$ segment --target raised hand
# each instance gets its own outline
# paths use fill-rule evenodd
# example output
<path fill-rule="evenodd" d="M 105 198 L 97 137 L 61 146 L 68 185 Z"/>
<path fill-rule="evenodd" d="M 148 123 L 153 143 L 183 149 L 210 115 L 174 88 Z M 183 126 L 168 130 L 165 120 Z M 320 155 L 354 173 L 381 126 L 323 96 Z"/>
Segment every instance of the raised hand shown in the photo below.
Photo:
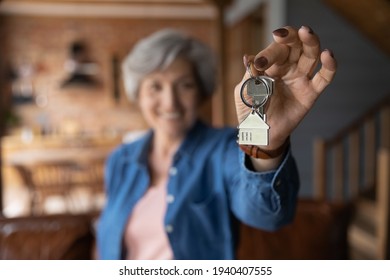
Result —
<path fill-rule="evenodd" d="M 267 115 L 267 122 L 270 127 L 269 134 L 269 145 L 260 147 L 263 151 L 270 151 L 275 150 L 282 145 L 312 107 L 319 96 L 330 83 L 333 79 L 336 72 L 337 65 L 332 52 L 326 49 L 321 51 L 319 38 L 310 28 L 304 26 L 298 29 L 288 26 L 273 31 L 274 42 L 256 55 L 244 55 L 244 59 L 245 70 L 249 62 L 252 75 L 266 75 L 275 79 L 275 90 L 272 96 L 268 101 L 265 108 L 265 112 Z M 244 105 L 240 97 L 240 89 L 244 81 L 251 76 L 246 72 L 241 83 L 236 86 L 235 91 L 235 99 L 238 121 L 240 122 L 247 116 L 251 109 Z"/>

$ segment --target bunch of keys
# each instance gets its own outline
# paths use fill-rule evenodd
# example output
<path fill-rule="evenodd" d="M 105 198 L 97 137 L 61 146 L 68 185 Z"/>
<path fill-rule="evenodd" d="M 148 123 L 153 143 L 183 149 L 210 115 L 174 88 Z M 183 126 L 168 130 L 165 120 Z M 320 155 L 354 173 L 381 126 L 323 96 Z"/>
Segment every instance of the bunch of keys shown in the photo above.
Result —
<path fill-rule="evenodd" d="M 274 79 L 266 76 L 253 76 L 250 69 L 250 65 L 248 63 L 247 70 L 251 77 L 244 82 L 240 90 L 240 96 L 244 104 L 252 109 L 252 110 L 244 120 L 239 124 L 238 143 L 240 145 L 268 145 L 269 141 L 269 127 L 266 121 L 266 115 L 264 112 L 264 106 L 274 91 Z M 247 88 L 247 95 L 251 100 L 251 104 L 244 98 L 244 89 Z"/>

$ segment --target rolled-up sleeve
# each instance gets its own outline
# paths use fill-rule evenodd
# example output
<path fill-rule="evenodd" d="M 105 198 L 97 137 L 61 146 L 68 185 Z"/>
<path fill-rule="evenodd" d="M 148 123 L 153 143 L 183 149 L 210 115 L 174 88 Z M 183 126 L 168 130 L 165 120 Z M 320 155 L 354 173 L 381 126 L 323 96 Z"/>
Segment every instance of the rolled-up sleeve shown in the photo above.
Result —
<path fill-rule="evenodd" d="M 237 151 L 238 155 L 238 169 L 236 164 L 236 170 L 229 170 L 235 165 L 227 163 L 226 172 L 231 177 L 229 186 L 230 206 L 234 215 L 244 223 L 254 227 L 270 231 L 276 230 L 292 221 L 294 217 L 299 186 L 299 179 L 298 172 L 295 161 L 289 149 L 286 153 L 283 160 L 277 169 L 269 172 L 256 172 L 249 169 L 245 164 L 245 157 L 248 157 L 241 150 Z"/>

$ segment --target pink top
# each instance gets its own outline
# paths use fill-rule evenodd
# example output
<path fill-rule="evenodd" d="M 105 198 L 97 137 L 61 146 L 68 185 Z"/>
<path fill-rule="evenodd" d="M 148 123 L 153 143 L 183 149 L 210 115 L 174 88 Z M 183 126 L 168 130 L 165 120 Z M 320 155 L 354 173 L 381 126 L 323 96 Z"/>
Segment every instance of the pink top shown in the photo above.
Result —
<path fill-rule="evenodd" d="M 166 207 L 166 185 L 164 181 L 163 185 L 151 186 L 135 206 L 129 218 L 125 231 L 124 241 L 127 251 L 126 259 L 139 260 L 152 260 L 173 259 L 173 254 L 164 227 L 164 219 Z"/>

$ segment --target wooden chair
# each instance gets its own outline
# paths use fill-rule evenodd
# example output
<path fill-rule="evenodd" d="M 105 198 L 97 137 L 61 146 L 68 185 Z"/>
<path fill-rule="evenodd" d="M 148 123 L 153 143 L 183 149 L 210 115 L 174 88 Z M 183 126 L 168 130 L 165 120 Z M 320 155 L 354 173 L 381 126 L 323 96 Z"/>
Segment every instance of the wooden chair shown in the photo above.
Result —
<path fill-rule="evenodd" d="M 98 160 L 94 160 L 89 162 L 88 166 L 89 182 L 88 181 L 89 187 L 93 192 L 100 193 L 104 192 L 104 177 L 105 161 L 104 159 L 100 159 Z"/>
<path fill-rule="evenodd" d="M 101 211 L 101 205 L 100 201 L 104 196 L 104 177 L 105 159 L 101 158 L 102 159 L 95 159 L 84 162 L 81 168 L 82 175 L 82 179 L 75 182 L 74 188 L 81 188 L 85 190 L 88 194 L 89 205 L 87 211 Z"/>
<path fill-rule="evenodd" d="M 73 184 L 72 179 L 72 172 L 74 168 L 74 164 L 70 162 L 47 162 L 43 163 L 35 164 L 31 166 L 16 165 L 15 167 L 28 188 L 30 196 L 30 213 L 33 215 L 38 215 L 46 212 L 45 205 L 46 200 L 50 197 L 55 196 L 63 200 L 66 210 L 65 212 L 70 212 L 73 206 L 72 204 L 71 189 Z"/>
<path fill-rule="evenodd" d="M 389 190 L 389 169 L 390 129 L 390 97 L 388 96 L 350 125 L 338 133 L 332 138 L 327 140 L 319 139 L 315 142 L 314 160 L 315 164 L 314 184 L 317 198 L 326 201 L 335 201 L 339 203 L 354 203 L 355 212 L 348 233 L 350 252 L 351 259 L 389 259 L 389 205 L 390 201 Z"/>

